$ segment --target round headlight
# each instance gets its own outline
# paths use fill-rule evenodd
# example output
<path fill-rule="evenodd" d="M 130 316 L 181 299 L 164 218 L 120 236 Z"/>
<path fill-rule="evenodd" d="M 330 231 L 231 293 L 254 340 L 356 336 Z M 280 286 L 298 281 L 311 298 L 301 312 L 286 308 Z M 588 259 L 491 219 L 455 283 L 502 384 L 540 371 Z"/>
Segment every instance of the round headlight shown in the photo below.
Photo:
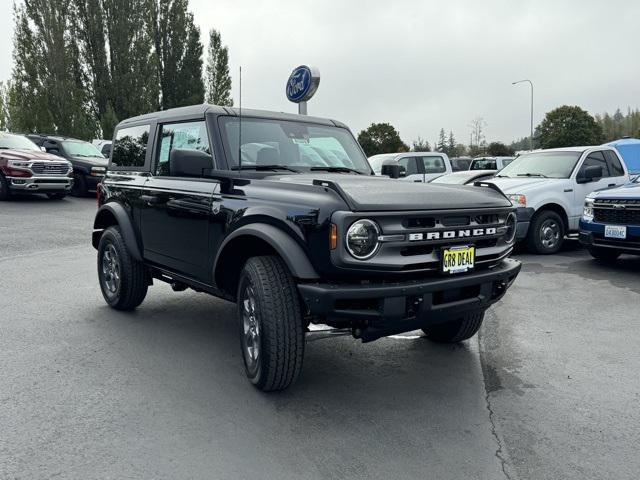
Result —
<path fill-rule="evenodd" d="M 379 246 L 378 237 L 380 230 L 376 223 L 370 220 L 364 219 L 353 223 L 348 230 L 346 236 L 346 245 L 350 254 L 357 259 L 362 260 L 366 260 L 376 254 Z"/>
<path fill-rule="evenodd" d="M 507 243 L 510 243 L 514 241 L 516 233 L 517 221 L 516 215 L 512 211 L 508 216 L 505 222 L 506 230 L 504 238 Z"/>

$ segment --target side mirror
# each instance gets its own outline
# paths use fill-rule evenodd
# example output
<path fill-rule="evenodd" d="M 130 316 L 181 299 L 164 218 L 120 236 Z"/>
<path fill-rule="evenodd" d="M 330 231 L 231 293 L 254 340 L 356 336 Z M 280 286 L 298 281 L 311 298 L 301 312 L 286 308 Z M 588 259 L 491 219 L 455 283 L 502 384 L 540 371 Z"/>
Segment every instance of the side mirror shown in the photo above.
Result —
<path fill-rule="evenodd" d="M 588 183 L 593 181 L 602 178 L 603 174 L 603 170 L 601 166 L 588 166 L 583 170 L 576 180 L 578 184 L 579 183 Z"/>
<path fill-rule="evenodd" d="M 406 175 L 406 170 L 404 166 L 398 164 L 398 163 L 393 162 L 389 163 L 383 165 L 381 169 L 381 175 L 385 175 L 389 177 L 395 179 L 407 176 Z"/>
<path fill-rule="evenodd" d="M 204 152 L 198 150 L 184 149 L 173 149 L 170 154 L 169 159 L 169 175 L 177 177 L 191 177 L 200 178 L 204 176 L 204 171 L 213 167 L 213 163 L 212 156 Z"/>

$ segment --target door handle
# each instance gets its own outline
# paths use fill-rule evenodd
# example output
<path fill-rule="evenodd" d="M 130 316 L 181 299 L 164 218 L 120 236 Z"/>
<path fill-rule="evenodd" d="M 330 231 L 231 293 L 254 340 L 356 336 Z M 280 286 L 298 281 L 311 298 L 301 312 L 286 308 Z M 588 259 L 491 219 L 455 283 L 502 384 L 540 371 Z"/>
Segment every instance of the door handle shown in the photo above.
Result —
<path fill-rule="evenodd" d="M 610 184 L 608 184 L 608 187 L 614 187 L 617 185 L 614 183 Z"/>
<path fill-rule="evenodd" d="M 414 183 L 421 183 L 424 181 L 420 180 L 414 180 Z"/>
<path fill-rule="evenodd" d="M 156 196 L 150 195 L 144 195 L 144 194 L 140 196 L 141 200 L 149 205 L 153 205 L 158 203 L 160 199 Z"/>

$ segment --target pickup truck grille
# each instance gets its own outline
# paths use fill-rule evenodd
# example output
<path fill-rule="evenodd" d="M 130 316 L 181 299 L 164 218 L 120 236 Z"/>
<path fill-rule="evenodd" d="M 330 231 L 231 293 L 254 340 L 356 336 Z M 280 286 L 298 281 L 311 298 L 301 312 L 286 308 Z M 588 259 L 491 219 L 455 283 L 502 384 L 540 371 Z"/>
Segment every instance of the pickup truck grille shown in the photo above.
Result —
<path fill-rule="evenodd" d="M 34 174 L 39 175 L 66 175 L 68 172 L 68 164 L 60 162 L 33 162 L 31 168 Z"/>
<path fill-rule="evenodd" d="M 640 225 L 640 200 L 633 200 L 625 199 L 623 200 L 608 199 L 604 200 L 598 200 L 594 205 L 594 217 L 595 221 L 601 223 L 625 225 Z"/>

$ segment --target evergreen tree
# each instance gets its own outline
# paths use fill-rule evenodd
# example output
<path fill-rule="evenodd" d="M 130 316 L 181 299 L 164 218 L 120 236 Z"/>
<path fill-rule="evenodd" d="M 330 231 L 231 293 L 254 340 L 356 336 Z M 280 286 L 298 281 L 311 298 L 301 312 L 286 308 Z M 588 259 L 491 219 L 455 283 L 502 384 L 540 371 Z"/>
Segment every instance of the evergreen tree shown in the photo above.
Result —
<path fill-rule="evenodd" d="M 601 127 L 589 113 L 577 106 L 570 106 L 564 105 L 553 110 L 547 113 L 544 119 L 536 129 L 536 140 L 541 148 L 547 148 L 566 147 L 584 145 L 594 145 L 602 143 L 603 139 L 603 132 Z"/>
<path fill-rule="evenodd" d="M 445 131 L 443 128 L 441 128 L 436 146 L 436 151 L 441 152 L 445 152 L 446 154 L 447 146 L 447 141 Z"/>
<path fill-rule="evenodd" d="M 15 5 L 14 10 L 15 25 L 12 80 L 9 95 L 9 110 L 12 121 L 12 129 L 27 132 L 38 131 L 87 138 L 93 137 L 97 130 L 89 109 L 90 99 L 86 89 L 86 80 L 80 59 L 76 36 L 73 11 L 65 0 L 25 0 L 23 5 Z"/>
<path fill-rule="evenodd" d="M 452 131 L 450 131 L 448 141 L 446 152 L 449 155 L 454 155 L 456 150 L 456 141 L 454 135 Z"/>
<path fill-rule="evenodd" d="M 8 99 L 8 86 L 4 82 L 0 81 L 0 131 L 4 131 L 9 129 L 9 122 Z"/>
<path fill-rule="evenodd" d="M 431 147 L 428 141 L 425 140 L 420 137 L 418 137 L 418 139 L 413 142 L 411 150 L 415 152 L 429 152 L 431 151 Z"/>
<path fill-rule="evenodd" d="M 204 85 L 202 77 L 202 58 L 203 49 L 200 39 L 200 32 L 193 19 L 193 15 L 187 10 L 188 4 L 187 0 L 149 0 L 150 31 L 153 38 L 154 50 L 160 93 L 160 107 L 165 109 L 200 103 L 204 102 Z"/>
<path fill-rule="evenodd" d="M 231 97 L 231 79 L 229 74 L 228 55 L 228 47 L 222 46 L 220 33 L 213 29 L 210 32 L 210 38 L 208 50 L 206 70 L 206 96 L 207 102 L 215 105 L 226 106 L 233 106 L 233 101 Z"/>

